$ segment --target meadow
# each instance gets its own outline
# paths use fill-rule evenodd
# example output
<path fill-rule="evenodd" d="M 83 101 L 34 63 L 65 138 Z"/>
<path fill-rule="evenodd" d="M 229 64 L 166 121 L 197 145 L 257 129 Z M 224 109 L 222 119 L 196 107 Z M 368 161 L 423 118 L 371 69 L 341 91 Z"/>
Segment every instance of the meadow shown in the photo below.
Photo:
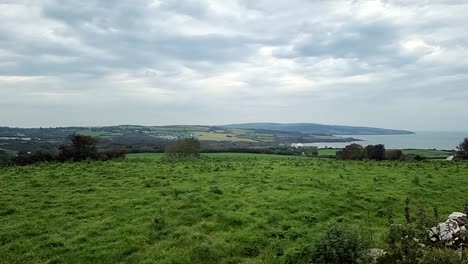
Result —
<path fill-rule="evenodd" d="M 418 155 L 423 157 L 432 158 L 437 158 L 444 159 L 448 157 L 449 156 L 454 154 L 453 152 L 441 150 L 423 149 L 403 149 L 402 152 L 407 155 L 409 154 L 414 155 Z M 318 149 L 318 155 L 321 156 L 326 157 L 335 156 L 337 151 L 342 150 L 340 149 L 328 149 L 320 148 L 322 149 Z"/>
<path fill-rule="evenodd" d="M 156 154 L 133 154 L 127 160 L 40 164 L 22 167 L 0 167 L 0 263 L 307 263 L 307 255 L 316 238 L 329 223 L 340 221 L 358 227 L 372 235 L 374 246 L 381 248 L 386 230 L 386 211 L 392 208 L 398 221 L 403 218 L 404 202 L 407 197 L 411 198 L 414 212 L 420 207 L 424 208 L 429 218 L 435 206 L 443 219 L 452 211 L 460 211 L 467 197 L 468 163 L 439 161 L 410 162 L 374 161 L 342 161 L 329 159 L 249 154 L 204 154 L 200 159 L 171 162 Z"/>

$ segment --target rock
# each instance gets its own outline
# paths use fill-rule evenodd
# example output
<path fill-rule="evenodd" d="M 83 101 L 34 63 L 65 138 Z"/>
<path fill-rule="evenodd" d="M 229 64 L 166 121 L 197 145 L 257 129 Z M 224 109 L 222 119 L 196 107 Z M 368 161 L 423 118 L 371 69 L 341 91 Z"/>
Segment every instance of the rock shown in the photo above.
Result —
<path fill-rule="evenodd" d="M 467 230 L 468 226 L 468 215 L 459 212 L 455 212 L 450 214 L 446 222 L 439 223 L 434 227 L 430 229 L 429 233 L 429 237 L 432 242 L 442 242 L 446 244 L 444 245 L 450 246 L 457 245 L 461 242 L 458 237 L 462 232 Z"/>
<path fill-rule="evenodd" d="M 453 212 L 453 213 L 449 215 L 448 219 L 450 220 L 454 220 L 460 218 L 467 217 L 467 215 L 460 212 Z"/>
<path fill-rule="evenodd" d="M 373 258 L 378 258 L 383 256 L 384 254 L 385 256 L 385 251 L 381 249 L 377 248 L 370 248 L 372 249 L 368 249 L 367 254 L 369 256 Z"/>

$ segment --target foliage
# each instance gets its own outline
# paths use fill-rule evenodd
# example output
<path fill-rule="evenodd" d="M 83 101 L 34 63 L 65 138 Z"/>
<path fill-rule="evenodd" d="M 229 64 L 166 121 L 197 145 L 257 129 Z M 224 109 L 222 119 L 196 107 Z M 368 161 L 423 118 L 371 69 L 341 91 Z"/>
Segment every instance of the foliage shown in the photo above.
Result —
<path fill-rule="evenodd" d="M 28 165 L 41 162 L 52 162 L 56 160 L 56 156 L 52 153 L 43 151 L 36 151 L 36 152 L 29 154 L 31 153 L 26 153 L 22 152 L 18 153 L 18 155 L 12 159 L 12 163 L 13 163 L 20 166 Z"/>
<path fill-rule="evenodd" d="M 451 251 L 440 249 L 436 249 L 434 250 L 426 250 L 423 257 L 420 262 L 422 264 L 460 264 L 460 258 L 456 252 L 455 251 Z"/>
<path fill-rule="evenodd" d="M 461 159 L 468 160 L 468 138 L 465 138 L 457 147 L 457 155 L 456 153 L 457 158 Z"/>
<path fill-rule="evenodd" d="M 372 160 L 384 160 L 386 157 L 386 153 L 384 145 L 380 144 L 376 145 L 369 145 L 364 148 L 360 145 L 354 143 L 347 146 L 341 151 L 337 151 L 337 157 L 342 160 L 361 160 L 365 158 Z"/>
<path fill-rule="evenodd" d="M 111 149 L 109 150 L 103 151 L 101 154 L 100 152 L 100 156 L 102 160 L 108 160 L 112 159 L 125 158 L 126 154 L 126 151 L 121 149 Z"/>
<path fill-rule="evenodd" d="M 95 160 L 99 159 L 99 156 L 96 145 L 98 141 L 97 139 L 90 136 L 78 135 L 79 134 L 74 134 L 70 136 L 71 145 L 63 145 L 59 146 L 58 160 L 63 161 L 80 161 L 88 159 Z"/>
<path fill-rule="evenodd" d="M 22 151 L 18 152 L 16 156 L 11 157 L 4 152 L 0 152 L 0 165 L 15 165 L 22 166 L 45 162 L 51 162 L 62 161 L 60 162 L 70 161 L 77 162 L 85 160 L 107 160 L 119 158 L 125 158 L 126 153 L 124 150 L 114 149 L 107 150 L 100 153 L 99 154 L 96 146 L 97 140 L 93 137 L 74 134 L 70 136 L 71 144 L 69 145 L 61 145 L 58 150 L 58 155 L 51 151 L 41 151 L 41 150 L 30 153 Z"/>
<path fill-rule="evenodd" d="M 170 158 L 179 158 L 194 157 L 198 157 L 200 152 L 200 148 L 201 146 L 199 140 L 194 138 L 187 138 L 183 139 L 180 139 L 166 147 L 165 152 L 166 156 Z"/>
<path fill-rule="evenodd" d="M 421 161 L 426 160 L 426 157 L 422 156 L 418 154 L 405 154 L 402 156 L 402 160 L 409 161 Z"/>
<path fill-rule="evenodd" d="M 447 247 L 443 242 L 433 242 L 429 240 L 428 234 L 428 230 L 439 222 L 438 210 L 434 206 L 434 215 L 433 220 L 427 219 L 424 208 L 419 206 L 415 217 L 412 216 L 410 206 L 411 199 L 407 196 L 404 211 L 404 224 L 396 224 L 394 220 L 393 211 L 389 208 L 388 215 L 388 226 L 389 228 L 386 241 L 387 245 L 387 253 L 378 260 L 378 264 L 391 264 L 395 263 L 408 264 L 434 264 L 467 263 L 468 259 L 457 254 L 456 248 Z"/>
<path fill-rule="evenodd" d="M 356 263 L 361 263 L 366 257 L 366 252 L 370 245 L 370 241 L 367 241 L 357 230 L 350 226 L 340 223 L 334 223 L 319 237 L 315 243 L 311 256 L 312 263 L 337 264 L 347 263 L 351 264 Z"/>
<path fill-rule="evenodd" d="M 365 159 L 381 161 L 382 160 L 399 160 L 416 161 L 420 161 L 424 160 L 428 158 L 433 159 L 440 159 L 447 156 L 451 153 L 449 152 L 433 150 L 386 150 L 384 145 L 380 144 L 376 145 L 369 145 L 364 148 L 360 145 L 354 143 L 347 146 L 341 151 L 336 151 L 336 158 L 343 160 L 361 160 Z"/>
<path fill-rule="evenodd" d="M 427 236 L 426 231 L 426 225 L 418 226 L 412 224 L 413 220 L 410 213 L 410 199 L 408 196 L 406 199 L 404 211 L 404 224 L 395 224 L 393 217 L 393 212 L 390 210 L 388 214 L 388 228 L 389 226 L 388 236 L 386 241 L 388 246 L 387 253 L 385 256 L 379 259 L 379 264 L 389 263 L 414 264 L 418 264 L 423 252 L 419 242 Z M 421 222 L 425 222 L 425 220 L 421 220 Z"/>
<path fill-rule="evenodd" d="M 385 152 L 386 154 L 385 146 L 382 144 L 378 144 L 376 145 L 370 145 L 366 146 L 365 150 L 365 154 L 368 159 L 371 160 L 376 160 L 380 161 L 381 160 L 385 160 Z"/>
<path fill-rule="evenodd" d="M 7 151 L 1 150 L 0 151 L 0 165 L 5 165 L 9 163 L 10 163 L 10 161 L 12 157 L 5 152 Z"/>
<path fill-rule="evenodd" d="M 403 156 L 403 152 L 400 150 L 386 150 L 385 153 L 385 158 L 388 160 L 401 160 Z"/>
<path fill-rule="evenodd" d="M 337 152 L 337 157 L 342 160 L 362 160 L 364 157 L 364 149 L 361 145 L 353 143 L 347 146 L 341 151 Z"/>

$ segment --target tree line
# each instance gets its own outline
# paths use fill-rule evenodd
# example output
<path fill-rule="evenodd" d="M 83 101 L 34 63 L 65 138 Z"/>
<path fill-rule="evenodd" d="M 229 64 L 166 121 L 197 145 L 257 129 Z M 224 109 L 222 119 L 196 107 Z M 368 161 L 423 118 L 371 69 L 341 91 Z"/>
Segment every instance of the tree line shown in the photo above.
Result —
<path fill-rule="evenodd" d="M 8 155 L 0 155 L 0 164 L 26 165 L 42 162 L 78 162 L 86 160 L 107 160 L 119 158 L 124 158 L 126 154 L 125 150 L 117 149 L 111 149 L 102 151 L 98 151 L 96 146 L 98 142 L 96 138 L 89 136 L 73 134 L 69 138 L 70 144 L 63 144 L 59 146 L 56 152 L 44 151 L 41 150 L 30 153 L 26 152 L 19 152 L 15 157 L 8 157 Z"/>
<path fill-rule="evenodd" d="M 409 154 L 404 155 L 401 150 L 395 149 L 387 150 L 383 144 L 371 145 L 364 147 L 361 145 L 353 143 L 353 144 L 348 145 L 343 149 L 336 152 L 336 158 L 343 160 L 361 160 L 365 159 L 382 161 L 380 160 L 422 160 L 426 158 L 419 155 Z M 456 147 L 457 149 L 455 157 L 460 160 L 468 160 L 468 138 L 466 138 Z"/>
<path fill-rule="evenodd" d="M 467 136 L 457 147 L 457 151 L 458 149 L 456 156 L 459 159 L 468 160 L 468 138 Z"/>
<path fill-rule="evenodd" d="M 77 162 L 85 160 L 107 160 L 125 157 L 126 151 L 122 149 L 110 149 L 102 151 L 98 151 L 97 147 L 98 139 L 90 136 L 72 134 L 69 138 L 70 144 L 63 144 L 59 146 L 56 152 L 44 151 L 36 151 L 32 153 L 20 152 L 14 157 L 9 156 L 5 151 L 0 150 L 0 165 L 10 164 L 23 165 L 27 165 L 40 162 Z M 364 159 L 382 161 L 380 160 L 422 160 L 425 158 L 418 155 L 408 154 L 405 155 L 401 150 L 387 150 L 383 144 L 371 145 L 364 147 L 361 145 L 353 143 L 341 150 L 336 152 L 336 158 L 343 160 L 362 160 Z M 166 157 L 173 159 L 192 157 L 199 157 L 201 150 L 201 144 L 199 140 L 195 138 L 186 138 L 177 140 L 165 146 L 164 151 Z M 257 148 L 247 148 L 215 150 L 204 150 L 204 152 L 227 152 L 248 153 L 269 154 L 292 155 L 315 156 L 319 155 L 317 149 L 304 147 L 300 148 L 286 147 Z M 462 160 L 468 160 L 468 138 L 465 138 L 457 147 L 456 158 Z"/>
<path fill-rule="evenodd" d="M 353 143 L 347 146 L 341 151 L 337 151 L 336 155 L 338 159 L 345 160 L 361 160 L 365 159 L 382 161 L 380 160 L 400 160 L 403 156 L 403 152 L 400 150 L 386 150 L 384 144 L 370 145 L 364 147 L 361 145 Z"/>

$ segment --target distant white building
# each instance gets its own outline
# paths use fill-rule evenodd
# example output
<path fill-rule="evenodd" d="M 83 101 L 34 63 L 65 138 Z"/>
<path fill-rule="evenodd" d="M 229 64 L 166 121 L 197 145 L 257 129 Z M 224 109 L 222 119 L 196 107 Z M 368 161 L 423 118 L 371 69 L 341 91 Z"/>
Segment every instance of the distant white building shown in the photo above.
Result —
<path fill-rule="evenodd" d="M 304 147 L 304 144 L 300 143 L 293 143 L 292 142 L 291 147 L 298 148 Z"/>

